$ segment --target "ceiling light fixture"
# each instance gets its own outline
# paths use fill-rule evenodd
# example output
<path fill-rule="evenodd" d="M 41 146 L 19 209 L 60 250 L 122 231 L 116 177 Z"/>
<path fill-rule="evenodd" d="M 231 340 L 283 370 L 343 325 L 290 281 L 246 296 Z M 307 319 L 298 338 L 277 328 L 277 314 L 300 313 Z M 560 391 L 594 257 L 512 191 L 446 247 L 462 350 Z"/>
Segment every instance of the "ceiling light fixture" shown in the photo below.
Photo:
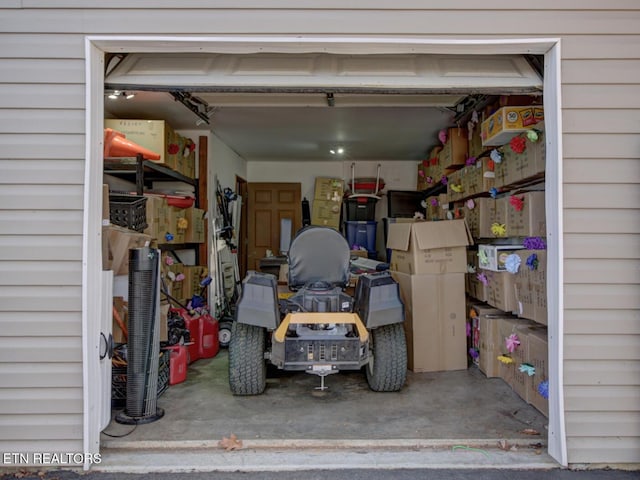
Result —
<path fill-rule="evenodd" d="M 129 93 L 123 91 L 115 90 L 114 90 L 110 92 L 111 93 L 105 92 L 105 93 L 110 100 L 116 100 L 120 98 L 124 98 L 128 100 L 132 99 L 137 95 L 133 92 L 129 92 Z"/>
<path fill-rule="evenodd" d="M 336 147 L 338 148 L 328 150 L 330 151 L 328 152 L 333 155 L 342 155 L 345 153 L 345 149 L 342 147 Z"/>

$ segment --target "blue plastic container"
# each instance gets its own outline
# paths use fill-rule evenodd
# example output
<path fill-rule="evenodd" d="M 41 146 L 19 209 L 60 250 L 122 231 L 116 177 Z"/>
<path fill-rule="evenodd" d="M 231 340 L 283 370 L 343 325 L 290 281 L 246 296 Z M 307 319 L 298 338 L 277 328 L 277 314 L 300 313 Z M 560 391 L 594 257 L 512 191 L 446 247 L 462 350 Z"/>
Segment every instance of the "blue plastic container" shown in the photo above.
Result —
<path fill-rule="evenodd" d="M 346 221 L 346 237 L 349 244 L 352 249 L 356 246 L 364 247 L 369 252 L 376 252 L 376 239 L 377 221 Z"/>

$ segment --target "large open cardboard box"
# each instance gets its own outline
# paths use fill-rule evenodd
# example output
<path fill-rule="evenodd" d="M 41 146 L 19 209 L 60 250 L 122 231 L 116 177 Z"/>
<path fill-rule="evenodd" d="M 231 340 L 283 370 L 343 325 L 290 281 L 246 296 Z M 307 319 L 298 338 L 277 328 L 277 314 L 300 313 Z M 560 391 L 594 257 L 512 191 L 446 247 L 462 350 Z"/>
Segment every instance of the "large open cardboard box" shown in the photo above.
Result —
<path fill-rule="evenodd" d="M 430 274 L 465 273 L 467 269 L 466 247 L 474 242 L 463 218 L 458 220 L 403 223 L 393 223 L 389 225 L 387 248 L 392 250 L 390 265 L 392 270 L 408 274 Z"/>

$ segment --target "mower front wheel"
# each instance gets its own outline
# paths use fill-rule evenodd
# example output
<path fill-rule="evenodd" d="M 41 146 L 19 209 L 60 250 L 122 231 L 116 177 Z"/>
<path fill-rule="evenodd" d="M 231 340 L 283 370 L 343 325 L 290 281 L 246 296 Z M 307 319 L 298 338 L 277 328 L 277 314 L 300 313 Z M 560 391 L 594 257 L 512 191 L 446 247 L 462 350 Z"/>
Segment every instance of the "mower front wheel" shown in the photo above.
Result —
<path fill-rule="evenodd" d="M 407 368 L 407 351 L 405 334 L 402 324 L 396 323 L 379 327 L 370 332 L 370 360 L 366 370 L 367 381 L 371 390 L 379 392 L 389 392 L 398 391 L 405 385 Z"/>
<path fill-rule="evenodd" d="M 219 342 L 219 346 L 222 348 L 227 348 L 229 345 L 231 337 L 232 321 L 227 321 L 223 320 L 219 322 L 219 330 L 218 334 Z"/>
<path fill-rule="evenodd" d="M 264 356 L 265 350 L 265 329 L 260 327 L 245 324 L 234 321 L 231 328 L 231 337 L 228 349 L 229 353 L 229 383 L 232 394 L 237 395 L 257 395 L 264 392 L 266 385 L 266 364 Z"/>

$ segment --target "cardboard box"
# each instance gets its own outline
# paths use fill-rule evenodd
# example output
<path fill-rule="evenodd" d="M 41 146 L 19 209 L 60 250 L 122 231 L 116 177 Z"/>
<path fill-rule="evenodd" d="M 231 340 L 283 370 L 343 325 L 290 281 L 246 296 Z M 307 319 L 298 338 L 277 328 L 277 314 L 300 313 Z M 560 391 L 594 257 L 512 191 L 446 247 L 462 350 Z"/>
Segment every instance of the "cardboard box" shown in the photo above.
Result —
<path fill-rule="evenodd" d="M 477 317 L 479 350 L 478 365 L 479 370 L 489 378 L 499 377 L 500 371 L 500 363 L 497 359 L 498 354 L 496 352 L 500 350 L 501 341 L 499 329 L 500 316 L 481 316 Z"/>
<path fill-rule="evenodd" d="M 467 264 L 474 269 L 474 273 L 467 273 L 465 276 L 465 285 L 466 291 L 469 296 L 477 301 L 486 302 L 487 298 L 487 291 L 485 285 L 478 279 L 479 265 L 479 260 L 477 254 L 477 250 L 468 248 L 467 253 Z"/>
<path fill-rule="evenodd" d="M 498 329 L 499 343 L 496 344 L 495 357 L 502 355 L 512 358 L 513 362 L 508 364 L 502 362 L 498 362 L 499 365 L 498 376 L 507 382 L 521 398 L 526 400 L 527 390 L 526 374 L 519 371 L 520 365 L 526 362 L 528 349 L 527 338 L 529 327 L 533 324 L 528 320 L 515 318 L 501 317 L 498 323 Z M 516 335 L 520 343 L 512 353 L 507 350 L 506 341 L 512 333 Z"/>
<path fill-rule="evenodd" d="M 338 201 L 314 199 L 313 201 L 312 210 L 311 223 L 312 225 L 325 226 L 339 230 L 341 217 L 342 198 Z"/>
<path fill-rule="evenodd" d="M 479 366 L 480 360 L 481 318 L 494 318 L 505 313 L 486 304 L 467 299 L 467 323 L 470 324 L 468 328 L 469 337 L 468 340 L 468 346 L 470 350 L 474 350 L 478 354 L 472 359 L 472 363 Z M 487 359 L 485 358 L 484 366 L 487 362 Z"/>
<path fill-rule="evenodd" d="M 488 281 L 486 286 L 487 290 L 487 303 L 496 308 L 510 313 L 516 311 L 517 307 L 515 296 L 515 275 L 508 272 L 497 272 L 481 269 L 480 272 L 484 274 Z"/>
<path fill-rule="evenodd" d="M 466 273 L 467 269 L 466 252 L 466 246 L 474 243 L 463 218 L 458 220 L 426 222 L 398 223 L 393 223 L 389 225 L 387 248 L 392 249 L 390 269 L 409 274 L 419 274 Z"/>
<path fill-rule="evenodd" d="M 186 299 L 190 299 L 195 295 L 199 295 L 202 289 L 200 282 L 208 275 L 208 269 L 203 266 L 191 266 L 183 265 L 182 272 L 185 277 L 182 283 L 182 296 Z"/>
<path fill-rule="evenodd" d="M 168 207 L 165 196 L 144 194 L 147 199 L 146 206 L 146 213 L 147 227 L 144 231 L 144 233 L 150 236 L 159 243 L 165 243 L 164 236 L 167 231 L 166 221 L 168 214 L 167 209 Z"/>
<path fill-rule="evenodd" d="M 107 227 L 110 223 L 110 215 L 109 192 L 109 184 L 103 184 L 102 195 L 102 225 Z"/>
<path fill-rule="evenodd" d="M 205 214 L 205 210 L 193 207 L 185 209 L 185 218 L 187 221 L 187 228 L 184 234 L 184 241 L 188 243 L 201 243 L 205 241 L 205 222 L 204 218 Z"/>
<path fill-rule="evenodd" d="M 546 237 L 546 231 L 545 196 L 545 191 L 532 191 L 513 195 L 508 198 L 506 229 L 508 236 L 521 236 L 525 237 L 534 236 Z"/>
<path fill-rule="evenodd" d="M 169 303 L 163 300 L 160 304 L 160 324 L 159 328 L 160 332 L 160 342 L 164 342 L 168 341 L 168 315 L 170 307 Z"/>
<path fill-rule="evenodd" d="M 181 219 L 185 219 L 186 212 L 185 209 L 172 206 L 167 206 L 166 211 L 165 234 L 160 236 L 163 238 L 162 243 L 175 244 L 181 244 L 185 242 L 185 236 L 186 228 L 179 228 L 182 224 Z"/>
<path fill-rule="evenodd" d="M 464 275 L 459 273 L 436 275 L 427 274 L 419 275 L 410 275 L 398 272 L 392 272 L 392 276 L 399 284 L 401 298 L 405 307 L 405 320 L 404 324 L 407 340 L 409 369 L 415 372 L 425 372 L 467 369 L 466 334 L 464 283 Z"/>
<path fill-rule="evenodd" d="M 517 253 L 521 260 L 521 267 L 515 277 L 514 287 L 516 304 L 516 314 L 520 317 L 530 319 L 541 324 L 546 325 L 548 321 L 547 310 L 546 267 L 546 250 L 522 250 Z M 531 269 L 526 263 L 534 254 L 536 261 L 535 269 Z"/>
<path fill-rule="evenodd" d="M 126 330 L 128 324 L 128 304 L 123 297 L 115 296 L 113 299 L 113 306 L 123 324 Z M 112 329 L 113 341 L 117 344 L 127 343 L 127 338 L 120 324 L 116 319 L 115 313 L 113 314 Z"/>
<path fill-rule="evenodd" d="M 447 131 L 447 140 L 442 149 L 439 155 L 441 162 L 440 162 L 445 171 L 448 169 L 464 166 L 468 155 L 468 145 L 467 130 L 463 128 L 449 128 Z"/>
<path fill-rule="evenodd" d="M 129 262 L 129 250 L 146 246 L 148 246 L 152 239 L 149 235 L 137 232 L 121 227 L 114 225 L 102 226 L 102 246 L 103 270 L 113 270 L 115 275 L 127 275 Z"/>
<path fill-rule="evenodd" d="M 503 198 L 496 199 L 490 198 L 476 198 L 474 200 L 476 212 L 471 214 L 477 215 L 477 235 L 473 235 L 480 238 L 497 238 L 491 227 L 495 223 L 506 226 L 506 200 Z"/>
<path fill-rule="evenodd" d="M 479 244 L 478 249 L 479 267 L 483 269 L 498 272 L 506 270 L 506 260 L 508 256 L 515 253 L 524 248 L 523 245 L 505 245 Z"/>
<path fill-rule="evenodd" d="M 315 181 L 314 198 L 316 200 L 330 201 L 337 202 L 342 202 L 344 191 L 344 184 L 342 179 L 338 178 L 317 177 Z"/>
<path fill-rule="evenodd" d="M 528 332 L 527 341 L 527 351 L 528 357 L 526 362 L 535 368 L 535 374 L 528 378 L 527 387 L 527 401 L 547 417 L 549 413 L 548 400 L 541 395 L 538 390 L 539 384 L 543 381 L 548 381 L 548 342 L 546 329 L 539 329 Z"/>
<path fill-rule="evenodd" d="M 156 162 L 164 165 L 173 170 L 178 171 L 179 149 L 177 144 L 178 136 L 167 122 L 163 120 L 119 119 L 105 119 L 104 124 L 105 128 L 111 128 L 124 134 L 127 139 L 160 155 L 160 160 Z"/>
<path fill-rule="evenodd" d="M 468 153 L 469 157 L 479 157 L 485 150 L 482 144 L 481 129 L 479 124 L 471 133 L 471 135 L 468 135 Z"/>
<path fill-rule="evenodd" d="M 504 175 L 504 184 L 511 184 L 519 182 L 545 172 L 546 162 L 546 143 L 542 132 L 536 142 L 532 142 L 524 135 L 521 136 L 525 139 L 525 150 L 521 153 L 515 153 L 508 145 L 502 148 L 504 156 L 501 167 L 506 167 L 506 172 Z"/>
<path fill-rule="evenodd" d="M 506 106 L 499 109 L 481 124 L 482 146 L 498 146 L 506 144 L 515 136 L 533 127 L 535 124 L 544 119 L 543 111 L 541 107 L 527 106 L 522 107 L 518 106 Z M 539 109 L 536 116 L 535 108 Z"/>

